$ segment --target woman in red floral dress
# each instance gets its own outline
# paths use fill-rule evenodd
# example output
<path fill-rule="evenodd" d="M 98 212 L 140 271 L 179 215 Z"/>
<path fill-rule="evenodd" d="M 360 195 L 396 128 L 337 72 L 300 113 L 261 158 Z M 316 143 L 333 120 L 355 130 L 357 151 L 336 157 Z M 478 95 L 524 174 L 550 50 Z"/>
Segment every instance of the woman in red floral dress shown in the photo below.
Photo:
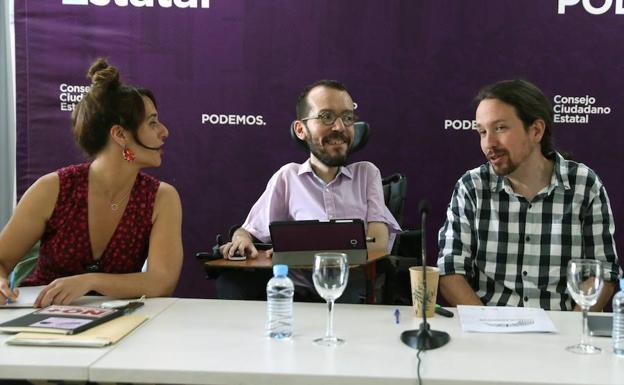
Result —
<path fill-rule="evenodd" d="M 8 275 L 21 258 L 37 241 L 41 239 L 40 255 L 35 269 L 22 282 L 22 286 L 46 285 L 36 300 L 36 305 L 68 304 L 91 291 L 117 298 L 169 296 L 175 289 L 182 264 L 181 219 L 182 214 L 179 195 L 174 187 L 142 172 L 143 168 L 160 166 L 164 143 L 169 134 L 167 128 L 159 121 L 153 94 L 148 90 L 125 85 L 120 81 L 117 69 L 100 58 L 87 71 L 92 85 L 72 113 L 73 130 L 76 141 L 89 157 L 90 163 L 69 166 L 43 176 L 30 187 L 19 202 L 12 217 L 0 234 L 0 301 L 14 300 L 20 292 L 9 288 Z M 140 271 L 147 259 L 147 271 Z"/>

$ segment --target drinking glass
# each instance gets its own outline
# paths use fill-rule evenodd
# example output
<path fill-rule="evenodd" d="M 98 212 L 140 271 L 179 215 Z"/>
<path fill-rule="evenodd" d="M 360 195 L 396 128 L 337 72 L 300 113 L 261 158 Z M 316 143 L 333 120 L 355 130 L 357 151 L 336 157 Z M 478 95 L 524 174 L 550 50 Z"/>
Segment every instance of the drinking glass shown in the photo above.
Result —
<path fill-rule="evenodd" d="M 315 255 L 313 271 L 313 279 L 314 285 L 319 295 L 327 301 L 328 309 L 327 327 L 325 336 L 314 340 L 314 343 L 325 346 L 335 346 L 343 344 L 345 341 L 333 335 L 333 313 L 334 301 L 341 296 L 346 287 L 348 278 L 348 266 L 346 253 L 319 253 Z"/>
<path fill-rule="evenodd" d="M 581 354 L 597 354 L 601 352 L 600 348 L 589 344 L 587 313 L 590 307 L 596 303 L 603 287 L 603 274 L 602 265 L 600 261 L 589 259 L 573 259 L 569 261 L 567 271 L 567 289 L 576 303 L 581 307 L 583 320 L 581 343 L 565 348 L 571 352 Z"/>

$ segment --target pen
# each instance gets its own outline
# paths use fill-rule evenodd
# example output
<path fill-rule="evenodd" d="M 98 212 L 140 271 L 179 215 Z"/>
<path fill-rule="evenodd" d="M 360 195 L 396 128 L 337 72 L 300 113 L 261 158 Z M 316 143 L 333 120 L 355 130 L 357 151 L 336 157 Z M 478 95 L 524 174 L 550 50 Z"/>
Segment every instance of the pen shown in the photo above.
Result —
<path fill-rule="evenodd" d="M 436 304 L 435 309 L 435 313 L 448 318 L 451 318 L 455 315 L 450 311 L 448 310 L 443 308 L 438 304 Z"/>
<path fill-rule="evenodd" d="M 394 314 L 395 320 L 395 324 L 399 324 L 400 322 L 400 311 L 397 307 L 397 309 L 395 309 Z"/>
<path fill-rule="evenodd" d="M 9 278 L 9 287 L 11 292 L 13 292 L 15 283 L 15 272 L 14 270 L 10 273 Z M 10 302 L 10 299 L 8 298 L 6 298 L 5 304 L 7 304 L 7 306 Z"/>
<path fill-rule="evenodd" d="M 120 308 L 123 312 L 123 314 L 127 314 L 131 313 L 137 309 L 138 308 L 144 305 L 144 302 L 142 301 L 132 301 L 134 302 L 129 302 L 128 305 L 124 306 L 125 307 Z"/>

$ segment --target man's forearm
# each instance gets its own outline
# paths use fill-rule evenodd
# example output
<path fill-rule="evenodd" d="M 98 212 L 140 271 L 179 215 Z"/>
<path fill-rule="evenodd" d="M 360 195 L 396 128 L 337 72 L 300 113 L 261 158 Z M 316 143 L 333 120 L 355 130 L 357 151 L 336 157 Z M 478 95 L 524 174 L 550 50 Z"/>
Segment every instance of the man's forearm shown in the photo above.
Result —
<path fill-rule="evenodd" d="M 596 312 L 602 312 L 604 308 L 611 298 L 615 287 L 615 284 L 612 282 L 605 282 L 603 288 L 595 305 L 591 306 L 589 311 Z M 577 303 L 574 307 L 574 311 L 581 311 L 581 308 Z"/>
<path fill-rule="evenodd" d="M 604 282 L 604 285 L 599 297 L 595 305 L 590 308 L 590 311 L 602 312 L 604 308 L 610 300 L 615 288 L 615 284 L 612 282 Z"/>
<path fill-rule="evenodd" d="M 463 275 L 455 274 L 450 275 L 441 276 L 439 282 L 439 290 L 442 295 L 451 306 L 464 305 L 484 305 L 470 286 Z"/>
<path fill-rule="evenodd" d="M 368 227 L 368 231 L 367 238 L 371 238 L 375 240 L 367 243 L 367 247 L 368 251 L 373 252 L 388 252 L 388 247 L 389 233 L 388 228 L 386 224 L 382 222 L 369 222 Z"/>

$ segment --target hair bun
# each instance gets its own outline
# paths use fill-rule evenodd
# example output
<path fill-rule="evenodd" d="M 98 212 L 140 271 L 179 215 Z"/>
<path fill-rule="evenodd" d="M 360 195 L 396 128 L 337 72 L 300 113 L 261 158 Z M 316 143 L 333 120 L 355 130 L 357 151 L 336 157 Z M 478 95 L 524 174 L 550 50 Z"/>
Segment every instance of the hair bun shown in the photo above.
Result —
<path fill-rule="evenodd" d="M 98 58 L 90 67 L 87 73 L 88 78 L 90 79 L 93 87 L 100 87 L 104 89 L 115 88 L 119 87 L 121 84 L 119 80 L 119 74 L 117 68 L 113 66 L 110 66 L 104 58 Z"/>

